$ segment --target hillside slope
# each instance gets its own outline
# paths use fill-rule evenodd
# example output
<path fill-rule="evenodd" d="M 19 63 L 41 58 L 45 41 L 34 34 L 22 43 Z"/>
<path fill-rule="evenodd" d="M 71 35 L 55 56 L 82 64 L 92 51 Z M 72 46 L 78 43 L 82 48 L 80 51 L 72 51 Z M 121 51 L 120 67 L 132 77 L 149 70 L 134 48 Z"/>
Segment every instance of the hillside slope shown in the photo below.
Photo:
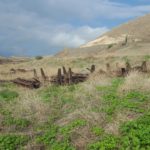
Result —
<path fill-rule="evenodd" d="M 57 56 L 74 56 L 94 55 L 100 55 L 104 54 L 103 55 L 110 53 L 117 55 L 130 55 L 130 52 L 133 53 L 137 52 L 135 53 L 138 55 L 146 54 L 150 54 L 149 46 L 150 38 L 150 14 L 144 16 L 131 21 L 119 26 L 104 34 L 95 40 L 89 42 L 84 45 L 81 46 L 81 47 L 73 49 L 68 49 L 64 51 L 64 50 L 57 54 Z"/>

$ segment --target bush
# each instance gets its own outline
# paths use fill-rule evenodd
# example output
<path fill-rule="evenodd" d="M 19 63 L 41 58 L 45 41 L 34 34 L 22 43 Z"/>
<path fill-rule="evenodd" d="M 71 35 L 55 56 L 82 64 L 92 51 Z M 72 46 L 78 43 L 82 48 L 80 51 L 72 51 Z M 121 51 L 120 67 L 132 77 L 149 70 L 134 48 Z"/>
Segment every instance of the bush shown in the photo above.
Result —
<path fill-rule="evenodd" d="M 35 58 L 36 60 L 40 60 L 44 58 L 41 56 L 36 56 Z"/>

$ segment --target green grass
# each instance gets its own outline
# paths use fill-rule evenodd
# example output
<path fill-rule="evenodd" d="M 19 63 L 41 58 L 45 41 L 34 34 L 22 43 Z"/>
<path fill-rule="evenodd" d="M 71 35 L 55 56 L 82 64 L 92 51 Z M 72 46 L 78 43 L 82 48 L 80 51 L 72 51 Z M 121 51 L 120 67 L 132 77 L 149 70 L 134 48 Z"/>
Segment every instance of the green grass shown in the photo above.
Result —
<path fill-rule="evenodd" d="M 47 150 L 75 150 L 71 143 L 70 142 L 69 138 L 68 136 L 64 136 L 61 140 L 57 140 L 57 138 L 60 134 L 59 129 L 59 127 L 55 125 L 51 125 L 53 126 L 50 126 L 46 129 L 44 134 L 43 135 L 36 138 L 37 143 L 41 143 L 45 145 Z"/>
<path fill-rule="evenodd" d="M 93 134 L 97 136 L 101 136 L 102 135 L 104 131 L 103 128 L 97 126 L 93 126 L 95 127 L 92 127 L 91 131 Z"/>
<path fill-rule="evenodd" d="M 65 134 L 69 134 L 73 129 L 85 126 L 86 125 L 86 121 L 81 119 L 76 119 L 78 120 L 75 120 L 68 125 L 65 126 L 60 129 L 60 132 L 65 135 Z"/>
<path fill-rule="evenodd" d="M 144 115 L 138 118 L 137 120 L 131 121 L 126 122 L 121 125 L 119 130 L 120 134 L 117 136 L 112 135 L 108 135 L 105 133 L 101 134 L 101 135 L 97 141 L 90 144 L 89 143 L 88 149 L 91 150 L 149 150 L 150 148 L 150 114 L 144 114 Z"/>
<path fill-rule="evenodd" d="M 3 90 L 1 90 L 0 93 L 0 101 L 8 101 L 6 102 L 11 101 L 18 97 L 19 95 L 16 91 L 12 91 L 7 89 Z"/>
<path fill-rule="evenodd" d="M 65 126 L 61 127 L 59 127 L 53 124 L 54 125 L 49 125 L 49 126 L 47 125 L 45 129 L 43 127 L 44 132 L 45 132 L 42 136 L 38 136 L 36 139 L 37 142 L 40 143 L 44 144 L 47 148 L 47 149 L 54 150 L 75 150 L 75 149 L 72 145 L 70 141 L 70 137 L 71 131 L 73 131 L 75 129 L 82 127 L 86 125 L 86 121 L 81 119 L 77 119 L 73 121 L 69 124 Z M 58 137 L 62 136 L 61 140 L 58 140 Z"/>
<path fill-rule="evenodd" d="M 5 116 L 4 120 L 2 122 L 3 125 L 8 126 L 15 126 L 16 129 L 23 129 L 29 126 L 30 125 L 30 121 L 26 119 L 20 118 L 16 118 L 9 116 Z"/>
<path fill-rule="evenodd" d="M 68 86 L 51 86 L 45 89 L 40 92 L 41 99 L 53 108 L 53 111 L 55 108 L 55 113 L 57 110 L 57 114 L 59 111 L 61 114 L 66 113 L 64 114 L 69 113 L 76 109 L 77 105 L 75 98 L 75 93 L 79 91 L 80 89 L 80 85 L 72 85 Z M 67 105 L 67 109 L 64 109 L 62 113 L 62 110 L 63 106 L 64 106 Z"/>
<path fill-rule="evenodd" d="M 112 135 L 105 135 L 105 136 L 101 138 L 102 139 L 94 143 L 90 144 L 89 143 L 88 150 L 117 150 L 118 144 L 118 138 Z"/>
<path fill-rule="evenodd" d="M 150 60 L 150 55 L 145 55 L 144 58 L 145 62 L 146 61 Z"/>
<path fill-rule="evenodd" d="M 125 95 L 120 95 L 118 92 L 118 90 L 119 86 L 123 84 L 123 80 L 125 79 L 119 78 L 113 80 L 111 86 L 106 86 L 104 87 L 98 86 L 97 89 L 100 93 L 102 96 L 102 102 L 103 106 L 100 111 L 105 112 L 107 115 L 112 117 L 115 113 L 119 111 L 119 110 L 128 109 L 132 111 L 142 113 L 146 111 L 143 109 L 143 105 L 148 101 L 150 97 L 149 93 L 136 91 L 130 91 L 123 94 Z"/>
<path fill-rule="evenodd" d="M 145 114 L 147 115 L 142 116 L 138 119 L 137 120 L 128 122 L 122 125 L 120 129 L 121 131 L 121 141 L 120 145 L 125 149 L 138 150 L 149 150 L 150 148 L 150 114 Z"/>
<path fill-rule="evenodd" d="M 43 91 L 42 90 L 41 95 L 43 99 L 43 100 L 49 102 L 53 100 L 58 100 L 60 99 L 63 103 L 70 102 L 71 102 L 73 98 L 73 93 L 80 87 L 77 85 L 72 85 L 70 86 L 51 86 L 47 88 Z"/>
<path fill-rule="evenodd" d="M 3 150 L 15 150 L 20 148 L 25 144 L 27 143 L 28 139 L 28 137 L 27 136 L 15 135 L 0 135 L 0 149 Z"/>

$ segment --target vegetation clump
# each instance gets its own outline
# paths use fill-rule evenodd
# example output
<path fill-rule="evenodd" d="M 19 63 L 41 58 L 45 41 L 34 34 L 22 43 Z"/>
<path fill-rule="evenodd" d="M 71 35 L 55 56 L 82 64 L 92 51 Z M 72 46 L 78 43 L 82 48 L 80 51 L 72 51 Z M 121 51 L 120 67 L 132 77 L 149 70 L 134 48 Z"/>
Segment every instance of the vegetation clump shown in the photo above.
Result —
<path fill-rule="evenodd" d="M 35 58 L 36 60 L 40 60 L 44 58 L 41 56 L 36 56 Z"/>
<path fill-rule="evenodd" d="M 7 89 L 3 90 L 1 90 L 0 93 L 0 101 L 10 101 L 18 97 L 19 95 L 16 91 L 12 91 Z"/>
<path fill-rule="evenodd" d="M 21 118 L 17 118 L 17 119 L 13 117 L 9 116 L 6 116 L 4 120 L 2 122 L 3 125 L 8 126 L 15 126 L 17 130 L 18 129 L 23 129 L 29 126 L 30 125 L 30 121 L 26 119 Z"/>
<path fill-rule="evenodd" d="M 3 150 L 15 150 L 20 148 L 25 144 L 27 143 L 28 139 L 28 137 L 27 136 L 19 135 L 11 135 L 7 134 L 9 135 L 0 135 L 0 149 Z"/>

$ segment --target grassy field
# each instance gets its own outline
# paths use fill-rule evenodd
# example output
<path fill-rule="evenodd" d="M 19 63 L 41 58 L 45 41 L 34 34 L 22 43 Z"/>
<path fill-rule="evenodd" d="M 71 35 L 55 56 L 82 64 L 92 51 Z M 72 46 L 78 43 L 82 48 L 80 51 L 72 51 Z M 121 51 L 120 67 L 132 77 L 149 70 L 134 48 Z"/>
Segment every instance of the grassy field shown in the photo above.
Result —
<path fill-rule="evenodd" d="M 99 57 L 77 58 L 56 58 L 48 57 L 38 60 L 34 59 L 27 62 L 15 64 L 6 64 L 0 65 L 0 79 L 12 79 L 18 77 L 30 78 L 33 77 L 33 73 L 21 73 L 10 75 L 6 73 L 12 68 L 20 68 L 31 69 L 36 68 L 39 75 L 39 68 L 43 67 L 46 73 L 49 77 L 57 73 L 57 68 L 63 66 L 72 67 L 73 71 L 87 73 L 86 68 L 94 64 L 96 65 L 96 72 L 92 74 L 86 82 L 75 85 L 65 86 L 57 86 L 49 84 L 43 84 L 41 88 L 34 90 L 19 87 L 11 83 L 0 84 L 0 150 L 41 150 L 120 150 L 150 150 L 150 102 L 150 75 L 137 72 L 132 72 L 125 78 L 112 77 L 99 74 L 99 69 L 105 69 L 105 65 L 108 61 L 114 69 L 117 62 L 120 66 L 124 66 L 124 62 L 130 61 L 132 65 L 140 64 L 142 60 L 148 60 L 148 67 L 150 66 L 149 61 L 150 57 L 146 55 L 147 56 L 126 57 Z"/>

